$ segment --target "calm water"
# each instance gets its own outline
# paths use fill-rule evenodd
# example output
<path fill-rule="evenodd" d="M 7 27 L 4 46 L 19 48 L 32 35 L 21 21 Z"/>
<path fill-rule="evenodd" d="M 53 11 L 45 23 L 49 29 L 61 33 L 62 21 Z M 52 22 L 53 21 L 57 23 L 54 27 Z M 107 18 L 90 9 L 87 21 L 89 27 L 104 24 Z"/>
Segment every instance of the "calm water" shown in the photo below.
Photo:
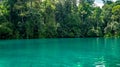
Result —
<path fill-rule="evenodd" d="M 100 38 L 81 38 L 79 39 L 43 39 L 25 40 L 0 40 L 0 67 L 120 67 L 120 39 L 116 39 L 112 38 L 108 39 Z"/>

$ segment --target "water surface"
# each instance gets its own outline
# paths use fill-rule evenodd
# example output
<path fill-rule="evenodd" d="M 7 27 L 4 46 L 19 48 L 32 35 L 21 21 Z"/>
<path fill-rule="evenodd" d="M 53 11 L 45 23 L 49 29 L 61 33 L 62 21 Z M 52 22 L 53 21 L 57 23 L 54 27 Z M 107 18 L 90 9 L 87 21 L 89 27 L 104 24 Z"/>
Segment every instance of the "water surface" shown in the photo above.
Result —
<path fill-rule="evenodd" d="M 0 67 L 120 67 L 120 39 L 111 38 L 107 39 L 103 38 L 78 38 L 74 39 L 71 38 L 67 39 L 40 39 L 22 40 L 0 40 Z"/>

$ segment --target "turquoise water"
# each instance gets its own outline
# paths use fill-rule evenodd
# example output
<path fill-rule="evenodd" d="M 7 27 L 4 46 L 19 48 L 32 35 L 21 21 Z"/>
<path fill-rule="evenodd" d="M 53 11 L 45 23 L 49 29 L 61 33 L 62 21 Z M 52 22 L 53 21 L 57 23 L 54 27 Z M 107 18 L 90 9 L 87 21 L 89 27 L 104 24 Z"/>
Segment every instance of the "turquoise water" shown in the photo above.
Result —
<path fill-rule="evenodd" d="M 111 38 L 107 39 L 103 38 L 78 38 L 74 39 L 43 39 L 19 40 L 0 40 L 0 67 L 120 67 L 120 39 Z"/>

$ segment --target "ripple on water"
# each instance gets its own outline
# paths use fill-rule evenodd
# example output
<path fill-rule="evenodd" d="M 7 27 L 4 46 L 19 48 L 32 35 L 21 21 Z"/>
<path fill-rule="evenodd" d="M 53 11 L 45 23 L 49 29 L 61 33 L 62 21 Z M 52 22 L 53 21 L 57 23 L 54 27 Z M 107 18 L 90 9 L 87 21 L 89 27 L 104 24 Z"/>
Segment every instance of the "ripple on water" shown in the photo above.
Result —
<path fill-rule="evenodd" d="M 96 65 L 96 67 L 105 67 L 105 65 L 103 64 L 99 65 Z"/>

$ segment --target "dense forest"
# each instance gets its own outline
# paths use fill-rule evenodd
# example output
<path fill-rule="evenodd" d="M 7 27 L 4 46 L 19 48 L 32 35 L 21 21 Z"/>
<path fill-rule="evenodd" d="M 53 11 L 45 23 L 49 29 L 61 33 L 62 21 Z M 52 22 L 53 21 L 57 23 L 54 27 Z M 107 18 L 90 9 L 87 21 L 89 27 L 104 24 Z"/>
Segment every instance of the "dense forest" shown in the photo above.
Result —
<path fill-rule="evenodd" d="M 118 0 L 115 2 L 108 0 L 102 0 L 104 4 L 102 7 L 99 7 L 94 4 L 94 0 L 0 0 L 0 39 L 22 39 L 41 38 L 70 38 L 89 37 L 120 37 L 120 0 Z"/>

